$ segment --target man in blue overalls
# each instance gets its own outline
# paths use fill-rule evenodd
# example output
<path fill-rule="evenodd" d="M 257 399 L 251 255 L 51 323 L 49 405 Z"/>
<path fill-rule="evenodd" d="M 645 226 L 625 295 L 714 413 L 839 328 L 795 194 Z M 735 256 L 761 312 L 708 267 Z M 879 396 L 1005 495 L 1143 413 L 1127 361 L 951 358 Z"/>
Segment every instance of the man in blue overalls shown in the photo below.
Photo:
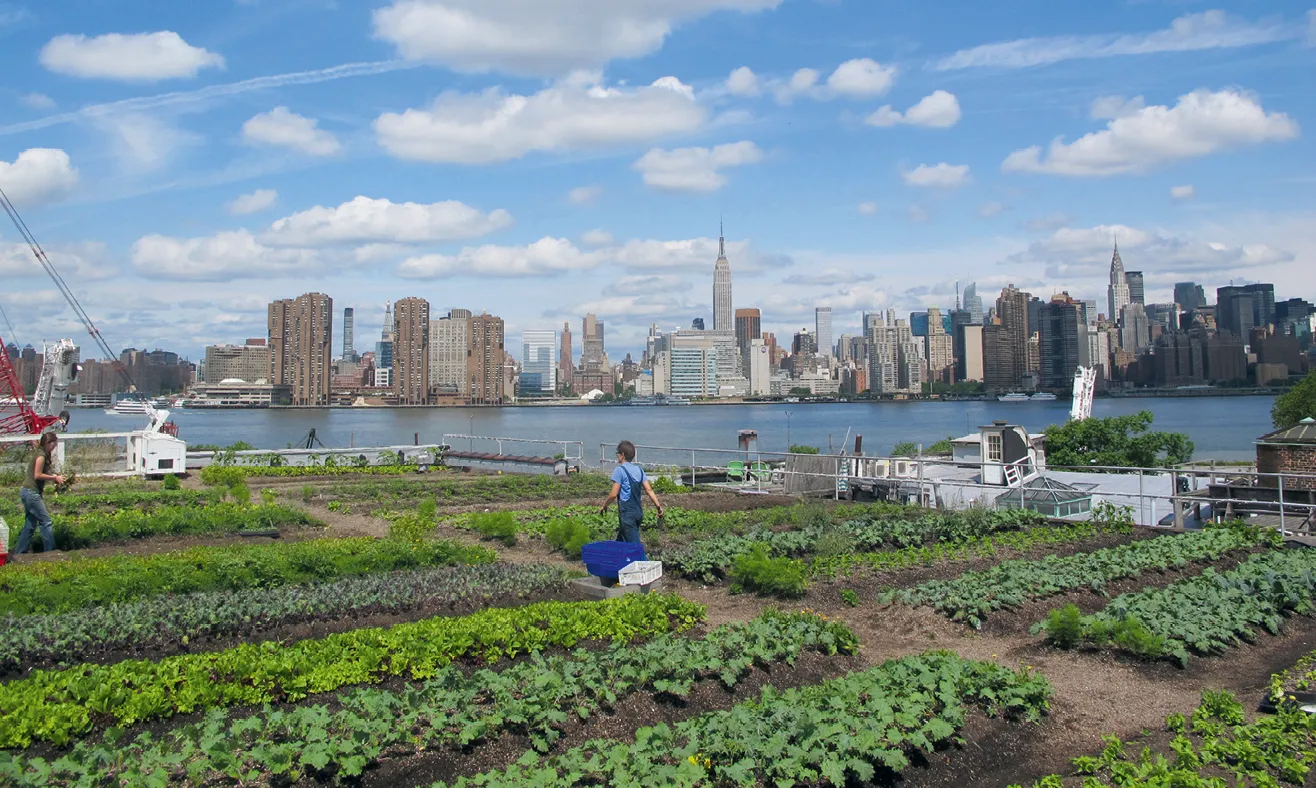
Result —
<path fill-rule="evenodd" d="M 618 465 L 611 477 L 613 483 L 611 492 L 599 512 L 606 513 L 609 506 L 614 500 L 618 501 L 618 512 L 619 526 L 617 541 L 640 544 L 640 528 L 643 517 L 641 494 L 647 494 L 653 503 L 659 516 L 663 516 L 663 507 L 657 498 L 643 470 L 633 462 L 636 451 L 632 442 L 623 440 L 618 444 L 616 454 Z"/>

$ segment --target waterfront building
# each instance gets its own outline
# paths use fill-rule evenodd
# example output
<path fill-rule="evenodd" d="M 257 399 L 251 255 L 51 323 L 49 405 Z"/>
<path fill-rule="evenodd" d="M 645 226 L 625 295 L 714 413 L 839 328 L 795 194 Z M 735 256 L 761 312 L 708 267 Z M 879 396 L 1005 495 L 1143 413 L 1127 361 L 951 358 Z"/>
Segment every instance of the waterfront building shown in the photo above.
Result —
<path fill-rule="evenodd" d="M 430 321 L 430 359 L 429 364 L 430 386 L 439 396 L 448 397 L 457 396 L 464 397 L 469 395 L 468 362 L 471 347 L 470 328 L 471 311 L 463 309 L 451 309 L 446 317 Z"/>
<path fill-rule="evenodd" d="M 248 339 L 246 345 L 214 345 L 206 347 L 204 363 L 208 382 L 217 383 L 227 380 L 238 380 L 250 384 L 268 384 L 271 367 L 271 351 L 265 340 L 259 340 L 259 344 L 251 344 L 256 340 Z"/>
<path fill-rule="evenodd" d="M 954 338 L 947 332 L 939 308 L 933 307 L 928 310 L 928 334 L 923 337 L 924 355 L 927 361 L 929 380 L 948 384 L 956 382 Z"/>
<path fill-rule="evenodd" d="M 1119 328 L 1119 344 L 1121 349 L 1136 354 L 1151 344 L 1150 326 L 1145 309 L 1142 304 L 1130 303 L 1125 305 L 1120 315 Z"/>
<path fill-rule="evenodd" d="M 1153 372 L 1154 384 L 1159 387 L 1171 387 L 1201 385 L 1206 381 L 1203 337 L 1196 333 L 1172 331 L 1162 334 L 1155 342 L 1154 349 Z"/>
<path fill-rule="evenodd" d="M 522 356 L 520 382 L 518 390 L 520 396 L 553 396 L 557 390 L 557 375 L 558 363 L 555 355 L 558 345 L 557 332 L 552 330 L 531 329 L 522 331 Z"/>
<path fill-rule="evenodd" d="M 469 318 L 470 334 L 470 353 L 467 366 L 470 403 L 480 405 L 493 405 L 502 404 L 505 396 L 506 354 L 504 347 L 504 321 L 496 316 L 483 313 Z"/>
<path fill-rule="evenodd" d="M 1072 387 L 1075 372 L 1087 350 L 1087 323 L 1082 314 L 1081 304 L 1072 299 L 1067 292 L 1056 295 L 1041 309 L 1038 327 L 1040 366 L 1040 387 L 1048 389 L 1068 389 Z"/>
<path fill-rule="evenodd" d="M 1216 322 L 1219 330 L 1228 331 L 1245 341 L 1253 328 L 1262 328 L 1275 323 L 1275 304 L 1273 284 L 1251 284 L 1253 285 L 1221 287 L 1217 289 Z"/>
<path fill-rule="evenodd" d="M 1029 341 L 1033 332 L 1028 323 L 1028 303 L 1031 295 L 1009 284 L 1002 292 L 996 303 L 996 316 L 1000 319 L 1009 355 L 998 354 L 996 361 L 1000 363 L 1008 358 L 1008 368 L 997 370 L 997 381 L 1004 384 L 1000 388 L 1011 389 L 1019 387 L 1024 376 L 1031 371 L 1029 361 Z"/>
<path fill-rule="evenodd" d="M 292 404 L 302 406 L 327 406 L 330 402 L 331 388 L 332 310 L 332 298 L 320 293 L 308 293 L 293 299 L 280 299 L 271 303 L 267 311 L 271 365 L 270 385 L 290 385 L 292 392 Z"/>
<path fill-rule="evenodd" d="M 817 348 L 817 353 L 826 357 L 833 357 L 835 353 L 832 330 L 832 307 L 816 307 L 815 312 L 815 337 Z"/>
<path fill-rule="evenodd" d="M 423 405 L 429 403 L 430 373 L 430 305 L 426 299 L 411 297 L 396 301 L 392 344 L 394 373 L 392 381 L 399 405 Z"/>
<path fill-rule="evenodd" d="M 742 353 L 748 353 L 751 341 L 755 339 L 761 339 L 762 332 L 761 325 L 761 311 L 756 308 L 743 308 L 735 310 L 735 332 L 737 344 Z"/>
<path fill-rule="evenodd" d="M 749 394 L 755 396 L 767 395 L 771 393 L 771 376 L 773 367 L 771 361 L 771 350 L 761 338 L 750 339 L 747 354 L 746 370 L 749 383 Z"/>
<path fill-rule="evenodd" d="M 732 276 L 730 266 L 725 254 L 725 239 L 720 226 L 719 243 L 719 255 L 715 263 L 713 291 L 713 331 L 734 333 L 735 329 L 732 290 Z"/>
<path fill-rule="evenodd" d="M 691 398 L 700 397 L 715 397 L 718 392 L 718 374 L 716 350 L 710 346 L 678 345 L 668 350 L 669 360 L 668 395 Z"/>
<path fill-rule="evenodd" d="M 869 361 L 869 389 L 876 394 L 907 393 L 909 384 L 913 380 L 920 389 L 923 381 L 922 360 L 918 345 L 913 340 L 912 331 L 904 319 L 895 319 L 893 310 L 888 310 L 886 318 L 874 317 L 870 322 L 870 335 L 867 350 Z"/>
<path fill-rule="evenodd" d="M 261 382 L 246 382 L 235 379 L 226 379 L 210 383 L 198 383 L 192 389 L 189 397 L 185 402 L 186 408 L 213 409 L 267 408 L 274 404 L 284 406 L 293 404 L 291 386 L 273 385 Z"/>
<path fill-rule="evenodd" d="M 344 328 L 343 345 L 343 353 L 342 358 L 347 361 L 354 362 L 359 359 L 354 348 L 354 308 L 347 306 L 344 310 L 343 324 Z"/>
<path fill-rule="evenodd" d="M 1110 267 L 1108 293 L 1108 313 L 1111 320 L 1121 319 L 1122 311 L 1130 302 L 1129 287 L 1116 241 Z"/>
<path fill-rule="evenodd" d="M 955 375 L 956 381 L 965 381 L 980 382 L 984 380 L 984 366 L 983 325 L 965 324 L 957 327 L 954 339 L 954 349 L 956 368 Z"/>
<path fill-rule="evenodd" d="M 1128 286 L 1130 302 L 1145 305 L 1144 277 L 1142 271 L 1127 271 L 1125 274 L 1125 281 Z"/>
<path fill-rule="evenodd" d="M 1081 365 L 1098 370 L 1098 386 L 1102 385 L 1106 381 L 1110 379 L 1110 372 L 1111 334 L 1110 330 L 1088 329 L 1085 345 L 1080 348 L 1082 352 L 1080 359 Z"/>
<path fill-rule="evenodd" d="M 994 391 L 1012 391 L 1018 388 L 1020 384 L 1013 345 L 1013 337 L 999 317 L 993 317 L 983 328 L 983 340 L 984 382 L 987 389 Z"/>

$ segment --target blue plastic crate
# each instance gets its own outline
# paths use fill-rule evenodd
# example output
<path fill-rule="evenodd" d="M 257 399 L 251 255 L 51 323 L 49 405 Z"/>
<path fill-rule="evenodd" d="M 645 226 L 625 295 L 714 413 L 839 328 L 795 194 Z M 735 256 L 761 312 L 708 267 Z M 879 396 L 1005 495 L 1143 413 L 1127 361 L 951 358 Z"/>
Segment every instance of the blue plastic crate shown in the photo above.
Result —
<path fill-rule="evenodd" d="M 603 578 L 616 578 L 621 569 L 634 561 L 646 560 L 644 548 L 640 544 L 616 541 L 601 541 L 584 545 L 582 549 L 582 559 L 591 575 Z"/>

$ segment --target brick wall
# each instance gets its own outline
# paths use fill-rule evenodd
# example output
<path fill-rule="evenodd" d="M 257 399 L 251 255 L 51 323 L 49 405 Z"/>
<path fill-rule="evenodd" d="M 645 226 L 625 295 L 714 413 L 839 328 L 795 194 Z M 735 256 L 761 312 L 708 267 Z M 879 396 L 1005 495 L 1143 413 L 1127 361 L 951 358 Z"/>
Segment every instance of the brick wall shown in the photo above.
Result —
<path fill-rule="evenodd" d="M 1316 475 L 1316 445 L 1270 445 L 1262 444 L 1257 447 L 1257 468 L 1259 473 L 1291 473 Z M 1316 478 L 1285 479 L 1285 489 L 1316 489 Z M 1275 487 L 1279 484 L 1277 478 L 1264 478 L 1259 482 L 1263 486 Z"/>

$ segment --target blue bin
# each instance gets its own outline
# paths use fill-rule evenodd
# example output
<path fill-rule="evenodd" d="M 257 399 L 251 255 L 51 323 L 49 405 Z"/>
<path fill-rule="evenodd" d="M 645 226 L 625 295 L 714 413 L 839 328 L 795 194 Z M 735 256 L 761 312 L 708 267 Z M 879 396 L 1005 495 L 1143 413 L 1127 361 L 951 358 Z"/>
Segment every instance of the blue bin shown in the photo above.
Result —
<path fill-rule="evenodd" d="M 601 541 L 584 545 L 582 549 L 582 558 L 590 575 L 603 578 L 616 578 L 620 570 L 634 561 L 646 560 L 644 548 L 640 544 L 616 541 Z"/>

